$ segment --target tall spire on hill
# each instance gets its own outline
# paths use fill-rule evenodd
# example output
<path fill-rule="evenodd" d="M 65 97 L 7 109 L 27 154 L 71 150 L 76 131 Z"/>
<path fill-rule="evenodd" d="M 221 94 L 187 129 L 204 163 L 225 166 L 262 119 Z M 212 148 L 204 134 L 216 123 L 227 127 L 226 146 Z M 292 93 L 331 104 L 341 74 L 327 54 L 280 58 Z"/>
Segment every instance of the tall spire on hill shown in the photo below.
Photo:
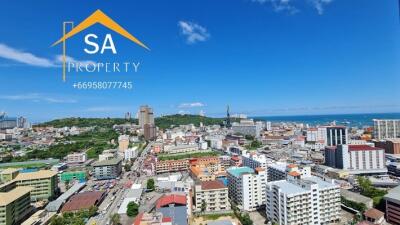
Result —
<path fill-rule="evenodd" d="M 226 126 L 227 128 L 231 128 L 232 127 L 231 123 L 230 112 L 230 108 L 228 104 L 227 106 L 227 111 Z"/>

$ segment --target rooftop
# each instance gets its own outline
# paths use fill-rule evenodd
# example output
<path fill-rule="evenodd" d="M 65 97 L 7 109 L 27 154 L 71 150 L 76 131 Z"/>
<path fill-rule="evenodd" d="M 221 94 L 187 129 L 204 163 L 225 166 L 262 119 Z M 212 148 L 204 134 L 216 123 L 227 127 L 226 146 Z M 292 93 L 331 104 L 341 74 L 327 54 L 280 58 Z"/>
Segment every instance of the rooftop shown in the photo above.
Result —
<path fill-rule="evenodd" d="M 385 195 L 384 198 L 387 199 L 393 200 L 399 202 L 400 205 L 400 185 L 396 187 L 390 190 L 389 190 L 388 194 Z"/>
<path fill-rule="evenodd" d="M 213 180 L 215 181 L 205 181 L 201 182 L 201 186 L 202 190 L 220 189 L 228 188 L 222 183 L 222 182 L 218 180 Z"/>
<path fill-rule="evenodd" d="M 374 147 L 367 145 L 349 145 L 348 147 L 349 151 L 362 151 L 377 150 L 384 150 L 381 148 Z"/>
<path fill-rule="evenodd" d="M 186 197 L 185 195 L 181 195 L 173 194 L 171 195 L 166 195 L 162 197 L 159 199 L 158 200 L 156 204 L 156 208 L 160 208 L 167 205 L 174 204 L 186 205 L 187 203 Z"/>
<path fill-rule="evenodd" d="M 384 215 L 384 213 L 374 208 L 370 208 L 372 209 L 369 209 L 364 212 L 364 216 L 368 217 L 369 218 L 379 219 L 383 217 Z"/>
<path fill-rule="evenodd" d="M 268 183 L 271 185 L 274 185 L 278 187 L 282 193 L 287 194 L 285 195 L 290 195 L 307 192 L 307 190 L 302 188 L 301 187 L 290 182 L 285 180 L 279 180 L 281 181 L 276 181 Z"/>
<path fill-rule="evenodd" d="M 15 168 L 9 168 L 2 170 L 0 173 L 1 174 L 8 174 L 18 172 L 19 170 Z"/>
<path fill-rule="evenodd" d="M 19 173 L 15 179 L 15 180 L 20 181 L 30 180 L 37 179 L 43 179 L 50 178 L 57 175 L 57 172 L 50 170 L 39 170 L 39 171 L 23 173 Z"/>
<path fill-rule="evenodd" d="M 99 191 L 95 191 L 91 192 L 85 192 L 77 194 L 71 197 L 70 201 L 66 202 L 61 211 L 63 212 L 72 211 L 77 211 L 83 209 L 87 209 L 98 204 L 104 196 L 105 192 Z"/>
<path fill-rule="evenodd" d="M 0 206 L 5 206 L 11 203 L 21 197 L 33 190 L 33 188 L 32 187 L 22 186 L 21 187 L 17 187 L 12 190 L 8 192 L 0 192 Z"/>
<path fill-rule="evenodd" d="M 99 161 L 96 162 L 91 165 L 94 166 L 104 166 L 115 165 L 119 164 L 122 160 L 123 159 L 115 158 L 114 159 Z"/>
<path fill-rule="evenodd" d="M 254 170 L 249 167 L 232 167 L 234 168 L 230 168 L 226 171 L 236 177 L 240 177 L 242 174 L 253 173 L 254 173 Z"/>

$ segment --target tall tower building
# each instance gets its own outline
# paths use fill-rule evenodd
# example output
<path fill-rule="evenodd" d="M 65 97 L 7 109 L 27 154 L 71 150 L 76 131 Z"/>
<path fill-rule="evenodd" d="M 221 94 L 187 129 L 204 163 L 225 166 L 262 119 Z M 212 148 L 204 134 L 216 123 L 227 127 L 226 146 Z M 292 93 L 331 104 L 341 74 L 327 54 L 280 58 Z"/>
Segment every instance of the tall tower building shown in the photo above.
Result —
<path fill-rule="evenodd" d="M 228 104 L 227 108 L 227 112 L 226 125 L 227 128 L 231 128 L 232 127 L 231 123 L 230 114 L 230 109 Z"/>
<path fill-rule="evenodd" d="M 143 128 L 144 128 L 144 125 L 147 124 L 154 125 L 154 118 L 153 109 L 146 105 L 140 107 L 138 115 L 139 125 L 140 126 Z"/>

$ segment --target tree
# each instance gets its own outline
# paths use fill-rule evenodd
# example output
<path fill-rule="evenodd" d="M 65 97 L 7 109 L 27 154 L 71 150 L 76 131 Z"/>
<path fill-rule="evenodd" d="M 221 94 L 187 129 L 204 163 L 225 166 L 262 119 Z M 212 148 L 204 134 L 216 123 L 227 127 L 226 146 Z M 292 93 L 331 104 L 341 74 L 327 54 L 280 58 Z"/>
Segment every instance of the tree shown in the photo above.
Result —
<path fill-rule="evenodd" d="M 155 190 L 155 182 L 153 178 L 151 178 L 147 180 L 147 189 L 153 191 Z"/>
<path fill-rule="evenodd" d="M 112 214 L 110 217 L 111 219 L 111 223 L 114 225 L 119 225 L 120 223 L 120 215 L 116 213 Z"/>
<path fill-rule="evenodd" d="M 139 209 L 139 205 L 134 202 L 130 202 L 127 207 L 127 215 L 130 217 L 134 217 L 138 215 Z"/>
<path fill-rule="evenodd" d="M 88 217 L 92 217 L 92 216 L 96 215 L 98 208 L 97 206 L 91 206 L 89 209 L 88 213 Z"/>
<path fill-rule="evenodd" d="M 128 162 L 127 162 L 124 167 L 124 168 L 126 172 L 131 171 L 131 167 L 132 165 Z"/>
<path fill-rule="evenodd" d="M 207 208 L 207 204 L 203 198 L 201 205 L 201 212 L 204 213 L 205 212 Z"/>
<path fill-rule="evenodd" d="M 240 220 L 242 224 L 243 225 L 253 225 L 253 222 L 250 217 L 249 214 L 245 213 L 247 214 L 243 214 L 241 217 L 241 220 Z"/>

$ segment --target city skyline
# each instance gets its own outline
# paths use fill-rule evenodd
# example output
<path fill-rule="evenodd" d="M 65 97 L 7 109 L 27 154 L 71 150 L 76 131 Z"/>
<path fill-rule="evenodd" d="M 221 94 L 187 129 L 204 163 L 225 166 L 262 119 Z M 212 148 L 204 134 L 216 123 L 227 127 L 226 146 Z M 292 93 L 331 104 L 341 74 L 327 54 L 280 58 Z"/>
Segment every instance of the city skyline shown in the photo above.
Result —
<path fill-rule="evenodd" d="M 0 111 L 5 111 L 11 116 L 24 116 L 33 121 L 42 121 L 65 117 L 123 117 L 125 112 L 136 112 L 140 105 L 149 104 L 154 110 L 156 115 L 183 113 L 198 114 L 201 110 L 206 116 L 219 117 L 225 116 L 225 106 L 230 104 L 232 113 L 243 113 L 250 116 L 287 115 L 319 115 L 328 114 L 400 112 L 400 92 L 397 87 L 400 80 L 396 72 L 399 68 L 399 26 L 397 1 L 251 1 L 240 0 L 215 3 L 211 1 L 181 3 L 176 1 L 153 4 L 142 1 L 134 3 L 107 3 L 89 2 L 76 7 L 63 0 L 55 7 L 47 1 L 33 4 L 27 1 L 22 9 L 17 2 L 6 1 L 0 20 L 1 26 L 7 28 L 0 31 L 0 71 L 4 85 L 0 91 Z M 141 70 L 131 75 L 98 75 L 102 79 L 120 79 L 124 81 L 133 81 L 134 90 L 77 90 L 70 87 L 73 80 L 94 80 L 93 76 L 74 75 L 64 84 L 60 79 L 60 47 L 49 48 L 51 44 L 60 37 L 63 20 L 81 21 L 97 9 L 101 9 L 146 44 L 152 51 L 147 52 L 115 35 L 121 60 L 135 60 L 141 62 Z M 77 39 L 71 42 L 70 51 L 75 60 L 89 60 L 77 43 L 84 36 L 78 35 Z M 92 28 L 105 34 L 107 29 L 97 25 Z M 230 11 L 224 9 L 228 4 Z M 224 10 L 224 16 L 219 15 Z"/>

